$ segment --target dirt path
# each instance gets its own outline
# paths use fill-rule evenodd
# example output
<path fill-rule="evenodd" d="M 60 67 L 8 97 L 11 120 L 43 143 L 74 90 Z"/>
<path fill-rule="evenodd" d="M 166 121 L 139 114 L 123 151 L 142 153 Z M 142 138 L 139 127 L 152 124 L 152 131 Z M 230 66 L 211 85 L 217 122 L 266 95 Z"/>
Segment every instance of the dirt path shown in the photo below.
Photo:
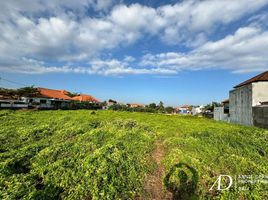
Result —
<path fill-rule="evenodd" d="M 148 175 L 145 185 L 145 190 L 147 194 L 147 198 L 145 199 L 162 200 L 171 200 L 172 198 L 172 193 L 166 191 L 163 185 L 162 181 L 164 173 L 164 167 L 161 163 L 164 157 L 164 150 L 162 145 L 158 140 L 155 144 L 155 150 L 154 150 L 152 155 L 153 159 L 156 163 L 157 165 L 157 169 L 156 167 L 155 171 Z"/>

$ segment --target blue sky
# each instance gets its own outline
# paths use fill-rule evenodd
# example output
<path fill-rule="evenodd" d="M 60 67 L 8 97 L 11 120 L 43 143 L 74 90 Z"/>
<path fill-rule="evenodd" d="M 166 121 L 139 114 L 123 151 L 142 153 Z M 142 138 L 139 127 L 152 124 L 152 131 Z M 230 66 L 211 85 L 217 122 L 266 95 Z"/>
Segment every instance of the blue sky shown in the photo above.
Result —
<path fill-rule="evenodd" d="M 122 102 L 129 102 L 146 103 L 163 101 L 166 105 L 197 104 L 204 104 L 214 101 L 220 101 L 228 97 L 228 91 L 235 85 L 263 71 L 268 70 L 268 0 L 244 0 L 230 1 L 213 0 L 163 1 L 158 0 L 136 1 L 110 0 L 83 0 L 77 1 L 65 0 L 31 1 L 27 0 L 15 1 L 0 1 L 0 76 L 5 79 L 28 85 L 66 90 L 90 94 L 102 100 L 115 99 Z M 0 80 L 0 87 L 20 87 L 20 85 Z"/>

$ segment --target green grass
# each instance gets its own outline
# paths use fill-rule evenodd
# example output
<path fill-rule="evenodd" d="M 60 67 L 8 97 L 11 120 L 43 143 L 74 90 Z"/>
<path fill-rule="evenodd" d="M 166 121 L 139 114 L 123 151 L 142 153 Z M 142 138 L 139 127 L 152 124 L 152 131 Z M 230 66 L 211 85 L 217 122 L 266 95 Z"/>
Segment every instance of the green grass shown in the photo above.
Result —
<path fill-rule="evenodd" d="M 159 141 L 163 144 L 166 154 L 162 162 L 165 167 L 165 176 L 161 178 L 169 191 L 186 199 L 268 199 L 268 184 L 261 184 L 247 185 L 250 190 L 243 191 L 235 190 L 233 186 L 229 191 L 208 191 L 220 174 L 237 175 L 268 175 L 268 131 L 261 129 L 228 124 L 206 119 L 187 116 L 171 116 L 159 114 L 104 111 L 97 111 L 95 114 L 87 110 L 78 111 L 0 111 L 0 199 L 133 199 L 144 194 L 143 186 L 146 179 L 146 175 L 153 171 L 155 166 L 150 156 L 154 148 L 154 142 Z"/>

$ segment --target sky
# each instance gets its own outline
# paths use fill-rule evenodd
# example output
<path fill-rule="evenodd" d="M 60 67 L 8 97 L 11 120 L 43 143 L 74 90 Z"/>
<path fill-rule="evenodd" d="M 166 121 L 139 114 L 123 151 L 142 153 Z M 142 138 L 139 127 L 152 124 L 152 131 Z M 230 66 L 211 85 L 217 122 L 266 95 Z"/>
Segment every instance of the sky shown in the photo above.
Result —
<path fill-rule="evenodd" d="M 115 99 L 120 102 L 131 103 L 147 103 L 163 101 L 165 105 L 176 106 L 186 104 L 198 105 L 226 99 L 230 90 L 236 85 L 268 69 L 268 0 L 189 0 L 181 1 L 141 0 L 137 1 L 123 0 L 49 0 L 45 1 L 37 0 L 10 0 L 0 2 L 0 87 L 16 88 L 31 85 L 55 89 L 63 89 L 73 92 L 78 92 L 92 95 L 101 100 Z"/>

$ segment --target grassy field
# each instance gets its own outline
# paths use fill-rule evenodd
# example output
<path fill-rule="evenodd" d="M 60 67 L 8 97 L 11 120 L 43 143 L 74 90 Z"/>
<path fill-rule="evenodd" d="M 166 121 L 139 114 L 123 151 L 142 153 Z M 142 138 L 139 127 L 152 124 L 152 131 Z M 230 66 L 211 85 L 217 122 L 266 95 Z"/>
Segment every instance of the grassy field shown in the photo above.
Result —
<path fill-rule="evenodd" d="M 159 114 L 99 111 L 78 110 L 80 111 L 0 111 L 0 199 L 140 199 L 163 198 L 165 195 L 174 199 L 268 199 L 268 183 L 243 184 L 244 190 L 233 187 L 225 191 L 209 190 L 220 174 L 234 176 L 242 175 L 268 175 L 268 131 L 261 129 L 228 124 L 206 119 L 188 116 L 172 116 Z M 153 183 L 160 180 L 161 184 Z"/>

